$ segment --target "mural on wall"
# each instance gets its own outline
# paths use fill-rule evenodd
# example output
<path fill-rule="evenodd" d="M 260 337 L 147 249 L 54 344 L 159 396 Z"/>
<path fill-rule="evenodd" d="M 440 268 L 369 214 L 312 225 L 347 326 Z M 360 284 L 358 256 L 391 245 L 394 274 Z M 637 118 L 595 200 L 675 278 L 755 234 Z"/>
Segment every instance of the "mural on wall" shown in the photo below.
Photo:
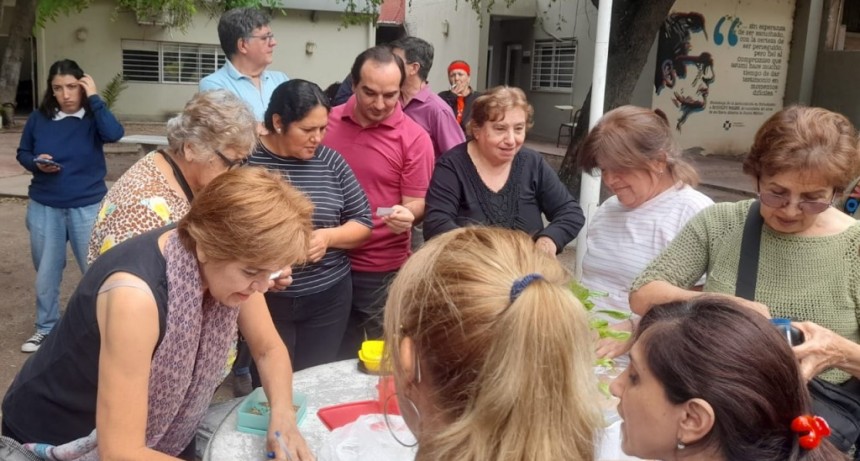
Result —
<path fill-rule="evenodd" d="M 678 0 L 662 27 L 658 39 L 652 106 L 665 112 L 674 126 L 678 140 L 684 148 L 698 148 L 706 153 L 729 154 L 744 154 L 751 143 L 757 128 L 773 113 L 781 109 L 785 86 L 794 11 L 794 0 L 759 0 L 755 1 L 723 0 L 710 1 L 692 0 Z"/>

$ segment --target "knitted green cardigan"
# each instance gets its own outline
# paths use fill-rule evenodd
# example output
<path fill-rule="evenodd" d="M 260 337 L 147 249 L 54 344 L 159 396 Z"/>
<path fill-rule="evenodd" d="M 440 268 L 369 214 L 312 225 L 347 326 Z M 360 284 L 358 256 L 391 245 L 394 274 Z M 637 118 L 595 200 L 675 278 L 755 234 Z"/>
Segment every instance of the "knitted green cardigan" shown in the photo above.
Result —
<path fill-rule="evenodd" d="M 860 341 L 860 222 L 839 234 L 821 237 L 804 237 L 777 233 L 767 226 L 763 227 L 755 300 L 769 306 L 772 316 L 790 318 L 796 321 L 811 321 L 859 344 Z M 670 244 L 633 282 L 632 291 L 650 282 L 660 280 L 682 288 L 690 288 L 704 274 L 708 275 L 703 291 L 734 295 L 744 223 L 752 200 L 733 203 L 719 203 L 704 210 L 692 219 Z M 832 368 L 818 376 L 832 382 L 843 382 L 849 378 L 848 374 Z"/>

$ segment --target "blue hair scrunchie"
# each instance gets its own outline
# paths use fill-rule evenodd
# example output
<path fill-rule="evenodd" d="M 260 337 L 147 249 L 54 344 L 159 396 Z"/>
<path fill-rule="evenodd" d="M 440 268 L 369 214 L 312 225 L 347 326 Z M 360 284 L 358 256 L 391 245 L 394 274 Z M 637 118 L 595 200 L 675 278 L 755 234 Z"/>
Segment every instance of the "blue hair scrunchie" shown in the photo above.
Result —
<path fill-rule="evenodd" d="M 514 281 L 510 293 L 510 302 L 514 302 L 520 295 L 524 289 L 534 281 L 539 279 L 543 279 L 542 275 L 536 273 L 532 273 L 519 278 Z"/>

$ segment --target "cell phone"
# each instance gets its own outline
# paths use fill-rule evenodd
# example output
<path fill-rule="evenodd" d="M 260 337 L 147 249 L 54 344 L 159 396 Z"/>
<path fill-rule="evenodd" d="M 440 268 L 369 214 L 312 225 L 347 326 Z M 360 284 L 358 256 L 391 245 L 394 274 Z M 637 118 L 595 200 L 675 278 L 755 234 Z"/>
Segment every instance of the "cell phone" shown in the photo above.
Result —
<path fill-rule="evenodd" d="M 269 280 L 275 280 L 281 277 L 282 271 L 277 271 L 270 274 Z"/>
<path fill-rule="evenodd" d="M 50 159 L 44 158 L 36 158 L 34 161 L 35 163 L 47 166 L 54 166 L 59 168 L 63 168 L 61 164 Z"/>
<path fill-rule="evenodd" d="M 378 207 L 376 211 L 377 216 L 382 217 L 389 216 L 393 214 L 394 212 L 394 208 L 392 207 Z"/>

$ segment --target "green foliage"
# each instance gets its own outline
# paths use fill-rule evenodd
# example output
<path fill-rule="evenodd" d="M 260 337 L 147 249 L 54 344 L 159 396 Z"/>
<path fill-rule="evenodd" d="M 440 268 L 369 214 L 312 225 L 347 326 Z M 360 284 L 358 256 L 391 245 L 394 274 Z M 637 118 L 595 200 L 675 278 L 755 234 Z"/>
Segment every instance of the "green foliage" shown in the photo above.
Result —
<path fill-rule="evenodd" d="M 48 21 L 55 21 L 62 16 L 66 16 L 80 12 L 87 8 L 91 2 L 90 0 L 38 0 L 36 15 L 36 28 L 44 28 Z"/>
<path fill-rule="evenodd" d="M 609 321 L 603 318 L 597 317 L 598 313 L 616 320 L 625 320 L 631 318 L 629 313 L 606 309 L 595 309 L 595 304 L 592 299 L 609 295 L 603 292 L 591 290 L 576 282 L 571 282 L 570 288 L 575 297 L 582 303 L 589 315 L 589 328 L 596 333 L 599 339 L 609 338 L 621 341 L 626 341 L 631 337 L 631 332 L 618 331 L 611 328 Z M 595 365 L 612 368 L 614 365 L 611 359 L 599 359 Z"/>
<path fill-rule="evenodd" d="M 112 109 L 121 94 L 127 87 L 127 85 L 123 79 L 122 73 L 117 73 L 104 87 L 101 93 L 101 97 L 108 109 Z"/>

